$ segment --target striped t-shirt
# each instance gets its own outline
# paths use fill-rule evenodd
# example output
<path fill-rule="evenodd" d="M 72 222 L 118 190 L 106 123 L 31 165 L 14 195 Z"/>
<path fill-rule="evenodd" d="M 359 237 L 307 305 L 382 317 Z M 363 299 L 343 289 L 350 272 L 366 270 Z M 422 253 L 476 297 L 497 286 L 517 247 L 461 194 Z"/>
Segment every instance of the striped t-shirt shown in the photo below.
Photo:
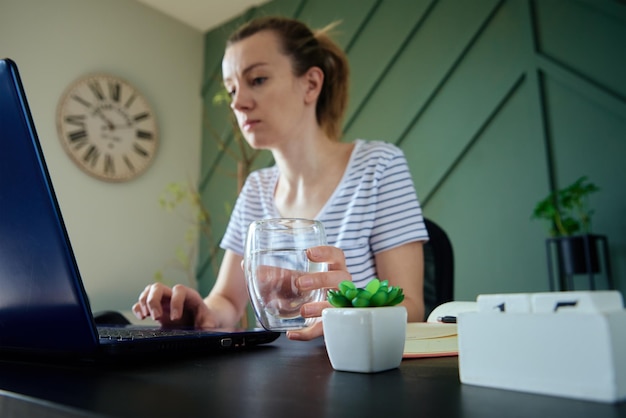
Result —
<path fill-rule="evenodd" d="M 327 236 L 328 244 L 342 249 L 346 257 L 347 268 L 357 286 L 363 286 L 377 275 L 374 254 L 414 241 L 426 241 L 428 237 L 414 185 L 403 152 L 396 146 L 382 142 L 357 140 L 347 168 L 339 185 L 316 217 L 324 226 Z M 248 227 L 255 220 L 281 217 L 275 206 L 274 193 L 279 176 L 278 168 L 273 166 L 255 171 L 249 175 L 235 205 L 227 229 L 220 246 L 241 255 L 244 251 L 245 239 Z"/>

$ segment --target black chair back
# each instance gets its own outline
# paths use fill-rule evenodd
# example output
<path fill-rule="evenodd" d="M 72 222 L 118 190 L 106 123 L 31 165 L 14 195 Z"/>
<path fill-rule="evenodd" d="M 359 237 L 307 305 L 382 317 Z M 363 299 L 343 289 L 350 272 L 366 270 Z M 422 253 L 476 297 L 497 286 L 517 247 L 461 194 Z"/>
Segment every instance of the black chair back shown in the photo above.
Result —
<path fill-rule="evenodd" d="M 452 244 L 446 232 L 437 224 L 431 220 L 423 218 L 429 235 L 429 241 L 424 244 L 424 286 L 425 320 L 434 308 L 443 303 L 452 301 L 454 297 L 454 257 Z"/>

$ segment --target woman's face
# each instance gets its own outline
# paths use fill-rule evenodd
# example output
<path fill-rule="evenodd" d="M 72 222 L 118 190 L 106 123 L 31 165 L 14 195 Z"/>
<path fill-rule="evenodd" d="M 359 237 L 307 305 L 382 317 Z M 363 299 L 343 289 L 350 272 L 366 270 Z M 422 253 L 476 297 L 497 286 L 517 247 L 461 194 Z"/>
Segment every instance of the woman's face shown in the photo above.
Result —
<path fill-rule="evenodd" d="M 273 32 L 265 30 L 237 42 L 226 49 L 222 64 L 224 84 L 232 99 L 231 106 L 244 137 L 253 148 L 277 148 L 283 143 L 302 134 L 301 128 L 306 117 L 311 115 L 305 104 L 307 86 L 306 77 L 294 77 L 290 59 L 280 51 L 278 38 Z"/>

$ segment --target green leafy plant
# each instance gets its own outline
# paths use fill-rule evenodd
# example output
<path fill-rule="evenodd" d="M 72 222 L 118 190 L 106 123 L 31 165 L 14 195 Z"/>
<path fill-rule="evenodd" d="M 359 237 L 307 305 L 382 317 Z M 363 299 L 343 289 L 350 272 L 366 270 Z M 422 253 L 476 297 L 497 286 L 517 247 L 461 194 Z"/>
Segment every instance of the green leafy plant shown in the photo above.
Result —
<path fill-rule="evenodd" d="M 210 214 L 202 202 L 201 197 L 194 185 L 190 181 L 186 183 L 182 182 L 168 184 L 165 189 L 159 197 L 159 204 L 161 208 L 170 213 L 176 213 L 180 218 L 189 223 L 184 239 L 184 243 L 177 247 L 174 257 L 165 264 L 163 268 L 157 271 L 154 276 L 155 281 L 166 283 L 172 282 L 167 276 L 166 270 L 175 269 L 184 272 L 190 286 L 197 287 L 195 272 L 195 266 L 198 248 L 198 240 L 200 232 L 212 240 L 212 227 Z M 210 251 L 217 251 L 217 248 L 211 248 Z"/>
<path fill-rule="evenodd" d="M 394 286 L 389 286 L 387 280 L 381 281 L 376 278 L 368 283 L 364 288 L 357 288 L 352 281 L 344 281 L 340 283 L 337 290 L 329 290 L 327 293 L 327 299 L 334 307 L 372 307 L 393 306 L 398 304 L 404 300 L 404 296 L 402 288 Z"/>
<path fill-rule="evenodd" d="M 533 219 L 543 219 L 551 221 L 550 235 L 556 237 L 570 236 L 579 233 L 589 233 L 591 229 L 591 218 L 593 212 L 588 205 L 588 196 L 592 193 L 596 192 L 600 190 L 596 185 L 588 181 L 587 177 L 583 176 L 570 185 L 552 193 L 538 203 L 535 208 L 531 217 Z"/>

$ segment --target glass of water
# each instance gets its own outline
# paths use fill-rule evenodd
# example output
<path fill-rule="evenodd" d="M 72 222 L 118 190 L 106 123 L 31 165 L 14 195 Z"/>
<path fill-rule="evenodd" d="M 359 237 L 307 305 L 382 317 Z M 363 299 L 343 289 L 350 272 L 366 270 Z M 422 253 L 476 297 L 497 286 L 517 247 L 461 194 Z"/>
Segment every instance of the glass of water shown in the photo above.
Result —
<path fill-rule="evenodd" d="M 325 300 L 324 289 L 300 292 L 296 286 L 296 279 L 309 272 L 327 271 L 327 264 L 309 261 L 305 251 L 309 248 L 326 244 L 326 235 L 322 224 L 316 220 L 285 218 L 256 220 L 249 227 L 246 239 L 244 259 L 244 268 L 249 296 L 257 318 L 264 328 L 275 331 L 285 331 L 309 326 L 317 319 L 313 318 L 303 318 L 300 314 L 300 308 L 306 303 Z"/>

